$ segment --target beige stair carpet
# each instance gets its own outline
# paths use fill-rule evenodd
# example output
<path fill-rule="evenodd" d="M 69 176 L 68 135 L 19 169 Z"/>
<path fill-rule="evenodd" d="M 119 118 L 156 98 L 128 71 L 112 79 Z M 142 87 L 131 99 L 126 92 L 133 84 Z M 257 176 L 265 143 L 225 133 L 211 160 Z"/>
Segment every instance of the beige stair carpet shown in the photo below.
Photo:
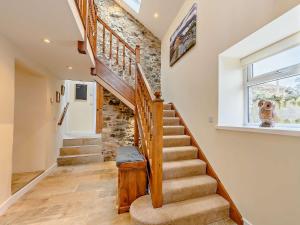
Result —
<path fill-rule="evenodd" d="M 217 189 L 217 181 L 206 174 L 206 163 L 198 158 L 198 149 L 191 145 L 191 137 L 185 134 L 185 127 L 180 124 L 180 119 L 176 116 L 176 112 L 172 108 L 171 104 L 164 104 L 163 133 L 164 133 L 163 140 L 163 208 L 154 209 L 152 205 L 150 196 L 144 196 L 136 200 L 132 205 L 130 211 L 133 224 L 138 225 L 199 225 L 222 224 L 236 224 L 229 219 L 229 202 L 216 193 Z"/>

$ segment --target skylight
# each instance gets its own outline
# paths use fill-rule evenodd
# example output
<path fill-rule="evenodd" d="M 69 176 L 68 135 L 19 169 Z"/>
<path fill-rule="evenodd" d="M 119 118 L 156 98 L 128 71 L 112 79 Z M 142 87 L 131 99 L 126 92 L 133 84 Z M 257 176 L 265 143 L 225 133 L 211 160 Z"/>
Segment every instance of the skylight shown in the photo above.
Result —
<path fill-rule="evenodd" d="M 125 3 L 130 7 L 137 13 L 139 13 L 141 4 L 141 0 L 124 0 Z"/>

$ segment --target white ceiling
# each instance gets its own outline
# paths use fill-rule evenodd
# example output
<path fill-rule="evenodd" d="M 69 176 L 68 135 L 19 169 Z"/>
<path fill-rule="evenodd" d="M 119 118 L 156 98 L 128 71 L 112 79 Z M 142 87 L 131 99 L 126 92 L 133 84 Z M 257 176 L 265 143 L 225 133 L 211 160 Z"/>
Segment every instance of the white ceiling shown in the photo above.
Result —
<path fill-rule="evenodd" d="M 185 0 L 141 0 L 141 6 L 140 11 L 141 12 L 137 13 L 133 10 L 122 0 L 114 0 L 118 3 L 127 11 L 137 19 L 149 29 L 155 35 L 159 38 L 162 39 L 162 38 L 170 25 L 174 18 L 177 14 L 184 1 Z M 154 17 L 155 12 L 159 14 L 159 16 L 156 20 Z"/>
<path fill-rule="evenodd" d="M 89 57 L 78 53 L 77 48 L 77 41 L 82 39 L 82 35 L 73 15 L 70 3 L 75 2 L 72 0 L 25 0 L 20 1 L 12 0 L 7 1 L 1 1 L 0 14 L 0 32 L 16 46 L 17 50 L 21 52 L 27 58 L 45 71 L 55 75 L 63 79 L 86 80 L 91 79 L 90 70 L 92 63 Z M 43 41 L 44 38 L 49 38 L 52 42 L 46 45 Z M 72 66 L 74 70 L 68 70 L 66 66 Z"/>

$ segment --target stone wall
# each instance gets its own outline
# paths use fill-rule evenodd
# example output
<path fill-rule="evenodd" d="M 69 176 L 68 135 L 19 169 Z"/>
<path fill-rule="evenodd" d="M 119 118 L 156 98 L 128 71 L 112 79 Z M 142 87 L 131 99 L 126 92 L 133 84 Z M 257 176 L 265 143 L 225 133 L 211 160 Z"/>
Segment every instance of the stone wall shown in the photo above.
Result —
<path fill-rule="evenodd" d="M 141 46 L 141 64 L 148 80 L 154 92 L 160 89 L 161 52 L 161 44 L 159 39 L 155 37 L 152 33 L 128 13 L 112 0 L 95 0 L 98 7 L 99 15 L 105 22 L 133 48 L 138 44 Z M 114 160 L 115 158 L 115 151 L 120 146 L 129 145 L 133 145 L 134 123 L 133 112 L 124 104 L 122 102 L 107 91 L 104 91 L 104 99 L 103 114 L 104 126 L 102 134 L 103 150 L 105 161 Z M 129 77 L 127 66 L 127 71 L 123 72 L 121 67 L 122 63 L 118 66 L 115 64 L 116 46 L 116 41 L 113 39 L 113 60 L 108 60 L 109 38 L 109 32 L 106 33 L 106 55 L 103 55 L 102 50 L 102 36 L 103 32 L 102 27 L 98 22 L 98 55 L 103 61 L 107 65 L 123 79 L 131 85 L 134 86 L 134 73 Z M 122 58 L 122 49 L 120 45 L 120 61 Z M 125 55 L 129 55 L 127 51 Z M 131 71 L 134 71 L 133 66 Z"/>
<path fill-rule="evenodd" d="M 122 38 L 133 48 L 138 44 L 141 46 L 141 64 L 148 80 L 154 92 L 160 90 L 161 57 L 161 44 L 160 40 L 156 37 L 143 25 L 112 0 L 95 0 L 97 5 L 100 18 L 106 23 Z M 98 22 L 98 55 L 102 57 L 102 27 Z M 107 50 L 109 49 L 109 35 L 107 32 L 106 36 L 106 40 Z M 120 46 L 120 56 L 122 53 L 122 49 Z M 117 44 L 114 40 L 114 46 Z M 116 68 L 115 70 L 117 71 L 120 69 Z M 132 80 L 128 83 L 132 84 Z M 115 46 L 113 49 L 116 50 Z"/>
<path fill-rule="evenodd" d="M 118 99 L 109 92 L 104 90 L 103 121 L 102 141 L 104 158 L 105 161 L 110 161 L 115 159 L 115 155 L 116 149 L 120 146 L 133 145 L 134 137 L 134 122 L 133 111 L 124 104 Z"/>

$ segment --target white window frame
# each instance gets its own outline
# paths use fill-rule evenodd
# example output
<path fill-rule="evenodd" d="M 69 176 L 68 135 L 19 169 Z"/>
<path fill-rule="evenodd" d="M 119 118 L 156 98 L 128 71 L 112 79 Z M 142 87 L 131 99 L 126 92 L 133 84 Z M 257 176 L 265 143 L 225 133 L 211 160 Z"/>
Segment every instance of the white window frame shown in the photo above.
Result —
<path fill-rule="evenodd" d="M 255 62 L 252 63 L 245 66 L 243 71 L 244 75 L 244 99 L 244 124 L 247 126 L 257 126 L 260 124 L 250 123 L 249 106 L 250 108 L 249 95 L 249 89 L 250 87 L 270 82 L 287 78 L 300 75 L 300 63 L 295 65 L 279 69 L 274 71 L 259 75 L 255 76 L 253 74 L 253 64 L 255 64 Z M 300 126 L 299 124 L 283 124 L 277 123 L 276 126 L 280 127 L 284 127 L 299 128 Z M 268 56 L 269 57 L 272 55 Z"/>

